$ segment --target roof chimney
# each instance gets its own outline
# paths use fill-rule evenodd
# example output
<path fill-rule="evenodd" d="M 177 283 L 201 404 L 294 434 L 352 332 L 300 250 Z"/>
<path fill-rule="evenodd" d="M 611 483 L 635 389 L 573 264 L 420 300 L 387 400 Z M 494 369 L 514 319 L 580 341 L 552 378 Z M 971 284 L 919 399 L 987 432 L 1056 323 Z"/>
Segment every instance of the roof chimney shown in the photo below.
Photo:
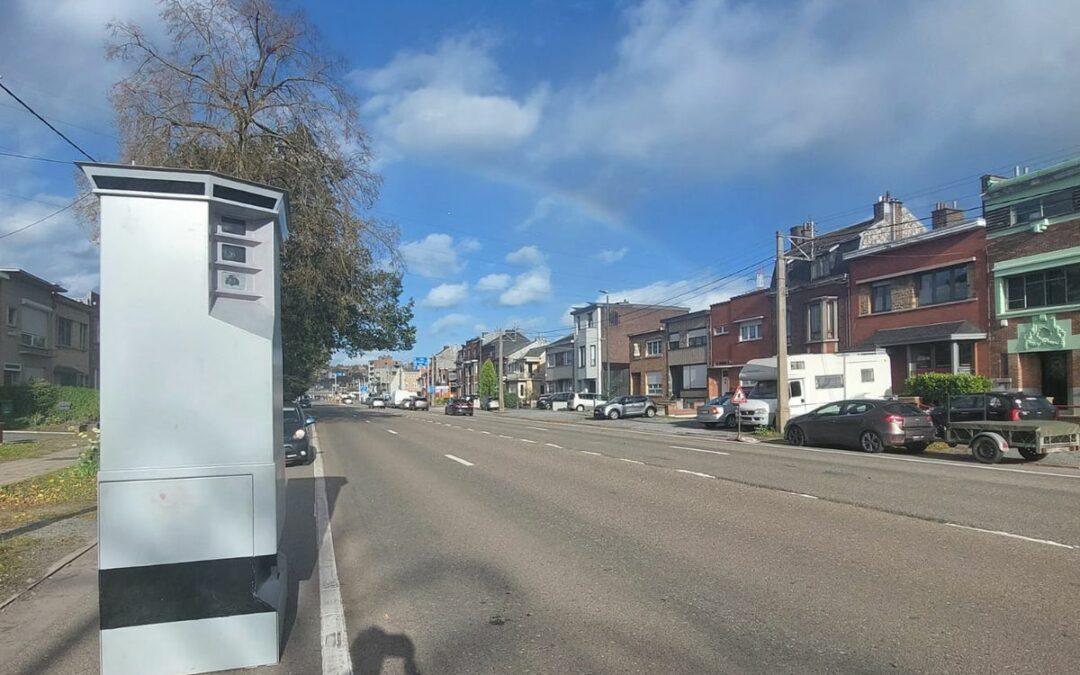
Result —
<path fill-rule="evenodd" d="M 880 196 L 877 202 L 874 206 L 874 221 L 886 220 L 891 224 L 896 223 L 896 216 L 899 212 L 900 200 L 894 197 L 888 191 L 884 195 Z"/>
<path fill-rule="evenodd" d="M 931 214 L 931 221 L 932 229 L 938 229 L 958 224 L 964 221 L 964 210 L 958 208 L 956 200 L 950 204 L 943 202 L 938 202 Z"/>

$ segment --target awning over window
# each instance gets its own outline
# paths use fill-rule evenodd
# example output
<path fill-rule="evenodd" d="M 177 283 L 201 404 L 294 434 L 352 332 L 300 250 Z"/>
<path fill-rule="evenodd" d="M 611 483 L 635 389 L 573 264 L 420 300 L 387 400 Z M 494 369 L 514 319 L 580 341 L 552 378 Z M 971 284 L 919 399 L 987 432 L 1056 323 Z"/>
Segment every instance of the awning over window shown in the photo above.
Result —
<path fill-rule="evenodd" d="M 878 330 L 859 347 L 870 348 L 945 341 L 979 340 L 986 338 L 986 334 L 971 322 L 964 320 L 926 325 L 889 329 Z"/>

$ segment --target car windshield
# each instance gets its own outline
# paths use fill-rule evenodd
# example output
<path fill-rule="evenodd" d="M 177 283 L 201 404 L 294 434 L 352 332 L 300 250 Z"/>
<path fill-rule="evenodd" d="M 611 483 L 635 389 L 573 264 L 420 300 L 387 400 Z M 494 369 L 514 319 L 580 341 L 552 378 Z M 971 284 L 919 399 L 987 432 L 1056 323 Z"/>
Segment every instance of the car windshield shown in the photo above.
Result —
<path fill-rule="evenodd" d="M 928 414 L 914 405 L 907 403 L 896 402 L 885 405 L 884 408 L 887 412 L 904 416 L 909 416 L 923 415 Z"/>
<path fill-rule="evenodd" d="M 1032 412 L 1051 413 L 1055 411 L 1053 404 L 1045 397 L 1041 396 L 1027 396 L 1019 400 L 1021 410 L 1028 412 Z"/>
<path fill-rule="evenodd" d="M 747 395 L 750 398 L 776 398 L 776 381 L 760 381 L 755 383 Z"/>
<path fill-rule="evenodd" d="M 293 427 L 293 428 L 301 426 L 301 420 L 298 413 L 295 409 L 283 409 L 283 422 L 286 427 Z"/>

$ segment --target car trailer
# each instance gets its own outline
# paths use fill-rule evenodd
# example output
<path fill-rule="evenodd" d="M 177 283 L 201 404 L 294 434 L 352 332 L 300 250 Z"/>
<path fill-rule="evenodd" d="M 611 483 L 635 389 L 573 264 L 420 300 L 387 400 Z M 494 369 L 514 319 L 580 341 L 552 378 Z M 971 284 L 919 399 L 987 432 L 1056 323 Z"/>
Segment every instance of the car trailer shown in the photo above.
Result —
<path fill-rule="evenodd" d="M 945 429 L 945 440 L 950 446 L 963 443 L 968 445 L 974 457 L 980 462 L 990 464 L 999 462 L 1009 448 L 1016 448 L 1024 459 L 1038 460 L 1050 453 L 1080 451 L 1080 424 L 1054 420 L 1022 421 L 996 421 L 980 420 L 948 423 Z"/>

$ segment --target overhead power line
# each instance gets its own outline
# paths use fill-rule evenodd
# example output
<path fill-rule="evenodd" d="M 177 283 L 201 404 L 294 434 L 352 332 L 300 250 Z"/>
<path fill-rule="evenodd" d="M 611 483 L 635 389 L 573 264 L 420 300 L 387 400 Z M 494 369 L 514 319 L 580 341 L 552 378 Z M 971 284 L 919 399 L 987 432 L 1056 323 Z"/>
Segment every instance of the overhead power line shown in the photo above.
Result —
<path fill-rule="evenodd" d="M 0 233 L 0 240 L 29 229 L 54 217 L 74 207 L 81 201 L 91 195 L 85 195 L 77 198 L 65 206 L 58 209 L 37 220 L 12 230 L 4 233 Z"/>
<path fill-rule="evenodd" d="M 92 162 L 98 161 L 59 130 L 40 114 L 8 88 L 1 80 L 0 82 L 0 89 L 2 89 L 24 108 L 37 118 L 51 130 L 75 149 Z"/>
<path fill-rule="evenodd" d="M 69 160 L 62 160 L 18 153 L 5 151 L 0 150 L 0 156 L 22 159 L 37 161 L 60 164 L 74 164 L 74 162 Z"/>

